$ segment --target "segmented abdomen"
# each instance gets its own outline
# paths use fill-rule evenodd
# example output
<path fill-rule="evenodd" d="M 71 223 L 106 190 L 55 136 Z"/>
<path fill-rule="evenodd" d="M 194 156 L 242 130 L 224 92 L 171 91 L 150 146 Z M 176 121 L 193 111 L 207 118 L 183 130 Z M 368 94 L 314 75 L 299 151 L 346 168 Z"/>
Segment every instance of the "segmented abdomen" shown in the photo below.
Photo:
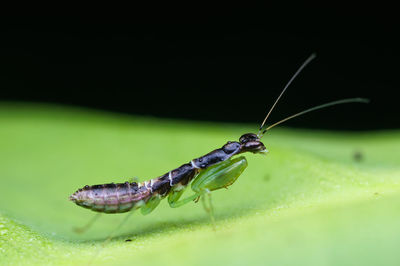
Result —
<path fill-rule="evenodd" d="M 98 212 L 111 213 L 119 213 L 126 212 L 132 209 L 136 209 L 141 207 L 153 197 L 158 197 L 165 198 L 171 191 L 180 191 L 185 188 L 196 175 L 202 170 L 219 162 L 224 161 L 241 152 L 241 145 L 237 142 L 229 142 L 221 148 L 213 151 L 203 156 L 193 160 L 189 163 L 184 164 L 177 168 L 161 176 L 139 184 L 126 182 L 117 184 L 112 183 L 102 185 L 86 186 L 80 189 L 70 196 L 70 200 L 74 202 L 78 205 Z"/>
<path fill-rule="evenodd" d="M 151 191 L 144 186 L 138 186 L 138 184 L 134 182 L 133 183 L 125 182 L 126 183 L 96 185 L 90 186 L 86 186 L 83 188 L 78 190 L 70 196 L 70 200 L 74 202 L 78 205 L 92 210 L 97 212 L 112 213 L 121 213 L 129 211 L 134 208 L 140 208 L 151 196 Z"/>

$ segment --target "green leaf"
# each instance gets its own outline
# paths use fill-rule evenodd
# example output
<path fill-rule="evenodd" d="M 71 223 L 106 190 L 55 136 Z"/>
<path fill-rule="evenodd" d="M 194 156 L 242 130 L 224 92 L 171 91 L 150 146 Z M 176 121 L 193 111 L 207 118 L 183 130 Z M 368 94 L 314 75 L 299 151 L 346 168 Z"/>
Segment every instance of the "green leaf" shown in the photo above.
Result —
<path fill-rule="evenodd" d="M 0 265 L 41 265 L 45 264 L 66 265 L 106 264 L 129 265 L 380 265 L 399 265 L 400 226 L 400 131 L 388 131 L 361 133 L 344 133 L 303 130 L 273 129 L 262 140 L 270 152 L 267 156 L 248 154 L 249 167 L 228 190 L 215 191 L 212 195 L 216 218 L 216 232 L 200 203 L 190 203 L 180 208 L 170 209 L 165 199 L 150 215 L 144 216 L 136 211 L 110 242 L 103 242 L 127 214 L 104 214 L 86 234 L 75 234 L 72 229 L 88 222 L 95 214 L 68 201 L 69 195 L 86 184 L 90 185 L 113 182 L 124 182 L 135 176 L 141 181 L 159 176 L 222 145 L 229 140 L 237 140 L 240 135 L 257 129 L 257 125 L 238 125 L 219 123 L 200 123 L 128 116 L 91 111 L 83 109 L 40 105 L 4 104 L 0 107 Z"/>

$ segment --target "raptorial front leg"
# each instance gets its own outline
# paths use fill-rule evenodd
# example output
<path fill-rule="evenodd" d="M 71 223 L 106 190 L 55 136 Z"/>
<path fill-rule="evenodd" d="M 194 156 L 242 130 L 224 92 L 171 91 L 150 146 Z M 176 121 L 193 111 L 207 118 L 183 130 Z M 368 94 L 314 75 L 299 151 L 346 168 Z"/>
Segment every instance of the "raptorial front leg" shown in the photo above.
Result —
<path fill-rule="evenodd" d="M 205 170 L 198 175 L 192 183 L 191 187 L 193 191 L 194 191 L 201 195 L 204 209 L 209 215 L 215 231 L 216 226 L 215 225 L 214 210 L 211 199 L 211 191 L 216 190 L 223 188 L 226 188 L 234 183 L 237 179 L 243 172 L 247 166 L 247 162 L 246 158 L 242 156 L 234 159 L 225 161 L 220 163 Z M 208 199 L 208 207 L 205 200 L 205 199 L 206 195 Z"/>
<path fill-rule="evenodd" d="M 237 179 L 240 176 L 247 166 L 247 162 L 246 157 L 242 156 L 237 158 L 225 161 L 204 170 L 192 181 L 191 187 L 194 192 L 200 193 L 207 190 L 212 191 L 223 188 L 226 188 L 234 183 Z"/>
<path fill-rule="evenodd" d="M 202 200 L 208 194 L 209 206 L 203 205 L 207 213 L 209 214 L 212 221 L 214 224 L 213 207 L 211 201 L 211 191 L 227 187 L 233 184 L 242 173 L 247 166 L 247 160 L 243 156 L 234 159 L 222 162 L 203 171 L 192 181 L 191 187 L 195 194 L 180 200 L 180 198 L 184 192 L 184 188 L 178 191 L 171 191 L 171 192 L 168 198 L 169 205 L 173 208 L 179 207 L 185 204 L 202 197 Z"/>

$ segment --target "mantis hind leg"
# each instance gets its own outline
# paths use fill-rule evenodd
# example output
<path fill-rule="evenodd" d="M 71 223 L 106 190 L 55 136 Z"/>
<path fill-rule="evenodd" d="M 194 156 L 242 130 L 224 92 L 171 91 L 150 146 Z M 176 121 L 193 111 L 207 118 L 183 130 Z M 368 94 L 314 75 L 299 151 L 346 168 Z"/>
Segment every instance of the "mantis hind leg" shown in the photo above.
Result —
<path fill-rule="evenodd" d="M 101 215 L 101 213 L 97 213 L 91 220 L 90 219 L 88 223 L 81 227 L 74 227 L 73 229 L 75 233 L 79 233 L 80 234 L 86 232 L 94 223 Z"/>
<path fill-rule="evenodd" d="M 130 211 L 118 225 L 107 237 L 105 241 L 104 240 L 100 247 L 99 249 L 98 249 L 90 260 L 88 264 L 89 265 L 93 265 L 94 260 L 97 258 L 100 253 L 106 246 L 109 241 L 111 241 L 111 240 L 116 232 L 123 226 L 130 217 L 132 215 L 133 211 Z"/>
<path fill-rule="evenodd" d="M 146 202 L 141 208 L 141 213 L 144 215 L 146 215 L 152 212 L 158 205 L 162 199 L 160 195 L 155 195 Z"/>

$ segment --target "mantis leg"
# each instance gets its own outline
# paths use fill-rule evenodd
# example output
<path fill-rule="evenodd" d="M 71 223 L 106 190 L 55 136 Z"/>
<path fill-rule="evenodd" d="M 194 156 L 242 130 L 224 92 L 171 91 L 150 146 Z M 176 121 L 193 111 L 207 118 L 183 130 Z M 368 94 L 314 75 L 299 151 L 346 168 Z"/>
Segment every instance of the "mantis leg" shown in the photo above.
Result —
<path fill-rule="evenodd" d="M 160 195 L 155 195 L 157 196 L 154 196 L 147 201 L 144 206 L 141 207 L 141 213 L 144 215 L 146 215 L 150 213 L 157 207 L 161 200 L 162 199 Z"/>
<path fill-rule="evenodd" d="M 206 192 L 208 200 L 208 205 L 210 206 L 207 206 L 205 198 L 205 196 L 201 197 L 202 203 L 205 210 L 209 215 L 210 217 L 211 223 L 212 221 L 214 231 L 216 231 L 216 227 L 215 223 L 214 212 L 211 199 L 211 195 L 210 191 L 206 190 Z"/>
<path fill-rule="evenodd" d="M 179 200 L 182 195 L 184 191 L 185 190 L 182 190 L 178 191 L 173 191 L 169 194 L 168 201 L 169 204 L 171 208 L 176 208 L 181 206 L 192 201 L 201 196 L 201 194 L 200 193 L 196 193 L 186 198 Z"/>
<path fill-rule="evenodd" d="M 193 182 L 191 186 L 192 190 L 204 196 L 202 198 L 203 206 L 206 211 L 209 215 L 215 231 L 215 221 L 213 207 L 211 199 L 211 191 L 223 188 L 226 188 L 234 183 L 237 179 L 240 176 L 247 166 L 247 160 L 243 156 L 234 159 L 225 161 L 209 168 L 200 173 Z M 207 193 L 208 201 L 208 208 L 204 197 Z"/>
<path fill-rule="evenodd" d="M 206 211 L 212 215 L 212 208 L 210 194 L 211 191 L 227 187 L 233 184 L 241 174 L 247 166 L 247 162 L 244 156 L 233 159 L 225 161 L 218 164 L 207 169 L 202 171 L 195 179 L 192 183 L 191 187 L 195 194 L 181 200 L 179 200 L 183 193 L 184 189 L 177 191 L 172 191 L 168 198 L 169 205 L 173 208 L 179 207 L 196 199 L 208 193 L 210 208 L 205 207 Z M 213 220 L 213 216 L 211 219 Z"/>
<path fill-rule="evenodd" d="M 97 213 L 87 224 L 81 227 L 74 227 L 73 229 L 75 232 L 80 234 L 86 232 L 94 223 L 101 215 L 101 213 Z"/>
<path fill-rule="evenodd" d="M 191 187 L 193 191 L 198 193 L 217 190 L 222 188 L 226 188 L 234 183 L 237 179 L 240 176 L 247 166 L 247 161 L 245 157 L 242 156 L 237 158 L 230 160 L 225 161 L 204 170 L 198 175 L 192 183 Z"/>
<path fill-rule="evenodd" d="M 106 240 L 102 243 L 100 247 L 96 252 L 89 262 L 88 266 L 89 265 L 92 265 L 94 261 L 98 256 L 102 250 L 106 247 L 107 244 L 112 238 L 115 233 L 116 232 L 123 226 L 130 217 L 132 215 L 133 211 L 130 211 L 124 218 L 116 228 L 107 236 Z"/>

